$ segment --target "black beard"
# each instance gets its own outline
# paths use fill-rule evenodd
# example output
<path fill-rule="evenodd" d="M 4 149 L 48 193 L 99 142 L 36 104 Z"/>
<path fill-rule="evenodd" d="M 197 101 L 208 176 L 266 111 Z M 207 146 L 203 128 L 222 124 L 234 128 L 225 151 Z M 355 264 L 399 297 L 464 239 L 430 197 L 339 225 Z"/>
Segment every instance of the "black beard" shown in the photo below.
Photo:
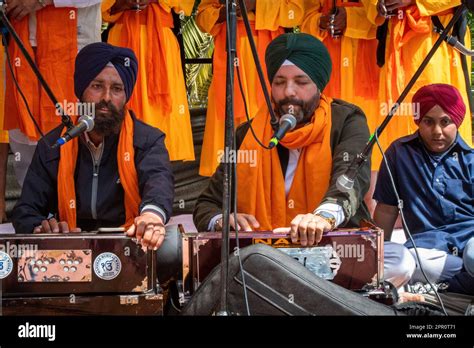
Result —
<path fill-rule="evenodd" d="M 320 101 L 320 95 L 319 93 L 315 95 L 309 100 L 305 101 L 297 99 L 286 98 L 277 102 L 274 100 L 275 111 L 280 117 L 284 115 L 289 113 L 295 115 L 298 124 L 310 122 L 315 110 L 318 106 Z M 289 104 L 295 107 L 298 106 L 300 110 L 299 114 L 295 112 L 296 113 L 289 112 L 288 108 Z"/>
<path fill-rule="evenodd" d="M 110 102 L 101 101 L 101 102 L 95 105 L 95 116 L 94 120 L 95 124 L 93 130 L 100 134 L 104 136 L 108 136 L 120 133 L 121 124 L 125 116 L 125 109 L 119 110 Z M 101 108 L 106 108 L 111 112 L 106 114 L 105 114 L 98 110 Z"/>

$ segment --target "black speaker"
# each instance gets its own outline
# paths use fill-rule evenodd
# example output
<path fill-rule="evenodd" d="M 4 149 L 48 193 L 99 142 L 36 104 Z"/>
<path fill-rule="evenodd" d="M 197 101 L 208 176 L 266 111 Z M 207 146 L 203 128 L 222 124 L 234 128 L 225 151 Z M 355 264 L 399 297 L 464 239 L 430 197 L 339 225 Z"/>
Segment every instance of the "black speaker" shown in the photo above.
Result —
<path fill-rule="evenodd" d="M 250 315 L 381 315 L 401 315 L 392 308 L 369 299 L 316 276 L 297 261 L 277 249 L 261 244 L 257 244 L 240 249 L 240 253 L 248 297 Z M 201 285 L 180 314 L 184 315 L 211 315 L 219 310 L 220 294 L 220 265 L 215 268 Z M 228 311 L 234 314 L 241 315 L 247 314 L 244 296 L 243 280 L 237 256 L 233 255 L 229 258 L 228 297 Z"/>

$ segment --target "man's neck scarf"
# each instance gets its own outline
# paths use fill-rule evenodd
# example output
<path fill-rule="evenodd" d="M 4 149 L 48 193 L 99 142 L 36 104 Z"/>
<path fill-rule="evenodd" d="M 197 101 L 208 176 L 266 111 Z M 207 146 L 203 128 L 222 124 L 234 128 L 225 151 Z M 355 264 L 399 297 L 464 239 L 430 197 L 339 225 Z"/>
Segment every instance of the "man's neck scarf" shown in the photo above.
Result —
<path fill-rule="evenodd" d="M 121 127 L 117 152 L 117 158 L 120 181 L 124 190 L 124 199 L 126 216 L 126 220 L 123 226 L 127 228 L 132 225 L 136 216 L 138 216 L 138 211 L 141 200 L 138 187 L 138 178 L 134 160 L 134 149 L 133 145 L 134 125 L 130 112 L 126 109 L 126 114 Z M 60 149 L 60 157 L 58 175 L 57 180 L 58 184 L 58 201 L 59 217 L 60 221 L 66 221 L 70 229 L 77 228 L 77 209 L 76 190 L 74 179 L 75 170 L 78 153 L 79 139 L 75 138 L 64 145 Z"/>
<path fill-rule="evenodd" d="M 239 151 L 256 151 L 256 166 L 250 163 L 237 163 L 237 202 L 238 212 L 254 215 L 259 223 L 261 230 L 271 230 L 278 227 L 289 226 L 292 219 L 298 214 L 305 214 L 311 212 L 320 204 L 330 184 L 332 165 L 332 154 L 330 145 L 331 123 L 331 107 L 332 99 L 321 95 L 320 105 L 316 110 L 310 123 L 289 133 L 280 141 L 281 145 L 289 149 L 301 149 L 301 151 L 293 181 L 287 198 L 285 192 L 285 182 L 277 150 L 267 150 L 260 147 L 256 142 L 251 132 L 247 132 Z M 252 125 L 258 138 L 264 143 L 268 143 L 273 135 L 273 131 L 270 122 L 270 114 L 263 107 L 253 120 Z"/>

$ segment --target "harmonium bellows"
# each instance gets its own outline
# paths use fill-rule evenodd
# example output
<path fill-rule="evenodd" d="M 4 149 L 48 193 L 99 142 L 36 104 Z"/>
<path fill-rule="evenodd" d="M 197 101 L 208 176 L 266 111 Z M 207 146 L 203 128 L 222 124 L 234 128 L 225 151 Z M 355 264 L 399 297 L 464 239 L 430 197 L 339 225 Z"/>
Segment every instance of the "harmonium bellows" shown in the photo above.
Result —
<path fill-rule="evenodd" d="M 299 244 L 293 244 L 288 234 L 278 234 L 271 232 L 238 232 L 239 248 L 258 243 L 266 244 L 276 248 L 296 259 L 318 276 L 333 282 L 345 288 L 353 290 L 360 290 L 378 287 L 383 280 L 383 231 L 375 227 L 369 228 L 337 230 L 325 233 L 318 245 L 310 247 L 303 247 Z M 183 243 L 183 275 L 182 280 L 184 291 L 192 294 L 212 270 L 220 262 L 221 234 L 216 232 L 188 233 L 181 228 Z M 229 252 L 236 252 L 236 235 L 232 231 L 231 235 Z"/>
<path fill-rule="evenodd" d="M 113 315 L 158 315 L 162 314 L 163 297 L 156 285 L 156 258 L 152 252 L 147 250 L 130 238 L 121 233 L 100 234 L 96 233 L 70 233 L 68 234 L 34 234 L 22 235 L 18 234 L 0 235 L 0 279 L 2 294 L 2 305 L 3 315 L 72 315 L 90 314 Z"/>

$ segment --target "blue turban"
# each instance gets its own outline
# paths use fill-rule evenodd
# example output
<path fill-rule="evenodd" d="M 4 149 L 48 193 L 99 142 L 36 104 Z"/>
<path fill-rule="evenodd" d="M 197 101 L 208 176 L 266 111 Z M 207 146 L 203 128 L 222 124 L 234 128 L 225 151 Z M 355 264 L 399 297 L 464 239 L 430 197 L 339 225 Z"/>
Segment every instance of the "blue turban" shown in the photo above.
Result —
<path fill-rule="evenodd" d="M 277 72 L 287 59 L 297 66 L 307 74 L 317 86 L 320 91 L 323 91 L 329 81 L 332 68 L 331 58 L 327 49 L 321 41 L 311 35 L 303 33 L 287 33 L 279 36 L 272 41 L 267 48 L 265 58 L 267 70 L 267 74 L 270 82 L 272 82 Z"/>
<path fill-rule="evenodd" d="M 109 62 L 115 67 L 119 74 L 124 85 L 127 101 L 129 100 L 136 82 L 138 70 L 138 61 L 133 51 L 128 48 L 113 46 L 109 44 L 101 42 L 86 45 L 78 54 L 75 62 L 74 87 L 76 96 L 81 99 L 85 89 L 89 86 L 90 82 L 94 80 L 106 66 Z"/>

